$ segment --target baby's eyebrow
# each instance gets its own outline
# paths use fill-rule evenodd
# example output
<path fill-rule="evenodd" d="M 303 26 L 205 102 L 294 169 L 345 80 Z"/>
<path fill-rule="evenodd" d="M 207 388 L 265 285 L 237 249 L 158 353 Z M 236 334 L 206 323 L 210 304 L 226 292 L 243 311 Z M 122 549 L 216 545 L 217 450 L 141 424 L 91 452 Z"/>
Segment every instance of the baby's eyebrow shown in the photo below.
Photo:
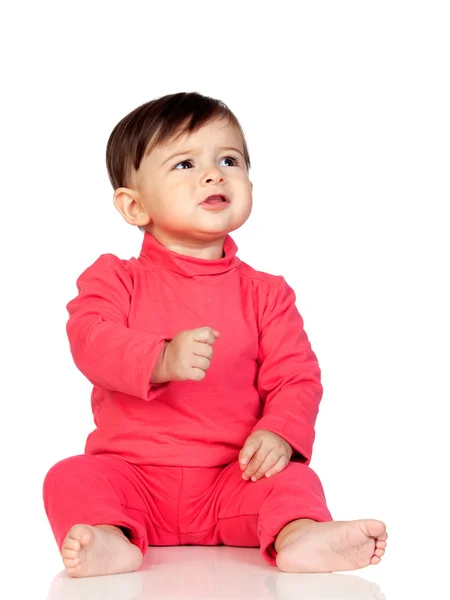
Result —
<path fill-rule="evenodd" d="M 243 156 L 244 156 L 242 152 L 242 151 L 237 148 L 233 147 L 220 147 L 219 150 L 231 150 L 237 152 Z"/>
<path fill-rule="evenodd" d="M 161 167 L 163 165 L 167 162 L 173 159 L 178 156 L 182 156 L 182 155 L 194 153 L 194 151 L 192 148 L 191 150 L 179 151 L 172 155 L 166 159 L 161 163 Z"/>
<path fill-rule="evenodd" d="M 170 161 L 178 156 L 186 155 L 187 154 L 195 154 L 197 150 L 193 149 L 188 149 L 190 150 L 179 151 L 172 155 L 166 159 L 161 163 L 161 166 L 165 164 L 166 162 Z M 237 152 L 242 156 L 244 157 L 242 151 L 234 147 L 223 146 L 216 148 L 220 151 L 227 150 L 231 150 Z"/>

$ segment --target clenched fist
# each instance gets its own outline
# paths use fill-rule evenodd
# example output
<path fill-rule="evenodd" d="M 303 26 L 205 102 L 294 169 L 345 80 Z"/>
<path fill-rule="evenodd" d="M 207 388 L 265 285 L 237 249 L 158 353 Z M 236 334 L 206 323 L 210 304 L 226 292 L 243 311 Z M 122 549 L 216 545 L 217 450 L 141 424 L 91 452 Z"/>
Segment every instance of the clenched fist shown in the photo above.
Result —
<path fill-rule="evenodd" d="M 200 381 L 204 379 L 213 355 L 213 345 L 219 336 L 218 332 L 209 327 L 204 327 L 191 330 L 183 331 L 176 335 L 171 341 L 166 343 L 151 375 L 151 383 L 162 383 L 168 381 L 182 381 L 187 380 Z"/>

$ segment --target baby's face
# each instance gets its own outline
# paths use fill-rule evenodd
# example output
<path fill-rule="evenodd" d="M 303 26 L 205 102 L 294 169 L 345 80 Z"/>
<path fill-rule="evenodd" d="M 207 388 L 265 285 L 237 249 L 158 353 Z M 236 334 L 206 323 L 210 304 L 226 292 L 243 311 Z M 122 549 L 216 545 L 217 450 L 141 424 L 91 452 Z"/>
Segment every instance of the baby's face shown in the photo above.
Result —
<path fill-rule="evenodd" d="M 240 227 L 249 217 L 252 206 L 252 187 L 244 159 L 241 133 L 225 120 L 216 120 L 195 132 L 155 148 L 143 159 L 138 172 L 133 173 L 133 185 L 150 219 L 145 228 L 153 233 L 158 240 L 208 240 L 217 239 Z M 204 202 L 210 195 L 225 195 L 227 202 Z"/>

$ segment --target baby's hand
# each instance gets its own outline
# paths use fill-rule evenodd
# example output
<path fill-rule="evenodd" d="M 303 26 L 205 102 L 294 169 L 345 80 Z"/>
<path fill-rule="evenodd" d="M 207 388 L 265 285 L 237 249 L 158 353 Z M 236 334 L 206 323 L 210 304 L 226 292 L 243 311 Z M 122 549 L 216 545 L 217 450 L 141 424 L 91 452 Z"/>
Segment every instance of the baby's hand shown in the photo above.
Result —
<path fill-rule="evenodd" d="M 242 475 L 245 480 L 251 478 L 254 482 L 264 476 L 268 477 L 282 471 L 289 464 L 293 451 L 289 443 L 276 433 L 266 430 L 255 430 L 247 439 L 239 455 L 239 461 L 242 469 L 245 469 Z"/>
<path fill-rule="evenodd" d="M 170 342 L 166 344 L 160 358 L 152 374 L 151 382 L 158 383 L 165 381 L 182 381 L 187 380 L 200 381 L 204 379 L 213 355 L 213 345 L 219 336 L 218 332 L 209 327 L 203 327 L 192 330 L 183 331 L 176 335 Z"/>

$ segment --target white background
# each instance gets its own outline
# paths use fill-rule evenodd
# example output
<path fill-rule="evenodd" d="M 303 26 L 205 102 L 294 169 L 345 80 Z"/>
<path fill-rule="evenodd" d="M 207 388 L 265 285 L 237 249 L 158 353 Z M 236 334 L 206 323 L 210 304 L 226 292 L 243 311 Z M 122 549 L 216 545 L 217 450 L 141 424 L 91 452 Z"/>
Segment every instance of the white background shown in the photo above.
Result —
<path fill-rule="evenodd" d="M 253 165 L 254 209 L 249 221 L 233 235 L 241 258 L 259 270 L 282 275 L 297 292 L 297 304 L 322 371 L 324 389 L 312 466 L 320 474 L 334 519 L 379 518 L 388 523 L 389 547 L 382 564 L 357 573 L 379 584 L 389 599 L 435 586 L 439 598 L 447 597 L 449 474 L 448 414 L 449 258 L 450 21 L 447 2 L 335 2 L 128 2 L 15 2 L 1 9 L 1 131 L 2 379 L 2 545 L 4 573 L 20 572 L 18 596 L 27 597 L 24 586 L 43 598 L 52 577 L 63 567 L 43 508 L 41 489 L 45 473 L 59 459 L 83 452 L 85 439 L 93 426 L 90 408 L 90 385 L 72 362 L 65 331 L 66 303 L 76 295 L 75 278 L 103 252 L 127 258 L 138 254 L 143 234 L 126 223 L 114 208 L 104 160 L 107 138 L 116 123 L 138 105 L 165 94 L 192 90 L 224 100 L 244 127 Z"/>

